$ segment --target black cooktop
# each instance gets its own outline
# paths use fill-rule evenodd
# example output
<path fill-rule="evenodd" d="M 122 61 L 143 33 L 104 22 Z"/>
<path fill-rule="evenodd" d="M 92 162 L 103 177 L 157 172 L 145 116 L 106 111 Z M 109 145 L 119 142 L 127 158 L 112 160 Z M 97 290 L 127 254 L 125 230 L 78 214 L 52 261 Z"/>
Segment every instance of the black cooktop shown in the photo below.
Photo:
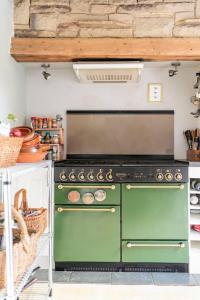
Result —
<path fill-rule="evenodd" d="M 79 166 L 80 165 L 103 165 L 128 166 L 139 166 L 137 165 L 146 166 L 144 165 L 161 166 L 167 165 L 176 166 L 183 166 L 188 165 L 188 162 L 183 160 L 165 159 L 157 159 L 159 160 L 153 159 L 139 159 L 131 158 L 133 159 L 113 158 L 106 159 L 104 158 L 82 158 L 76 159 L 71 158 L 64 160 L 56 162 L 55 161 L 55 166 L 62 167 L 62 166 L 73 165 Z"/>

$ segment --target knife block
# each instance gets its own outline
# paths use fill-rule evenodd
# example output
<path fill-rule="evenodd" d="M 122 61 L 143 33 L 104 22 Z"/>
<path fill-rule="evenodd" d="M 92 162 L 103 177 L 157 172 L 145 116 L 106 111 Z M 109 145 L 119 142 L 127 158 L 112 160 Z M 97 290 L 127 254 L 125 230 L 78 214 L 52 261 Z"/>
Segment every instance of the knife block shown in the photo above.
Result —
<path fill-rule="evenodd" d="M 200 161 L 200 150 L 187 150 L 187 160 L 190 161 Z"/>

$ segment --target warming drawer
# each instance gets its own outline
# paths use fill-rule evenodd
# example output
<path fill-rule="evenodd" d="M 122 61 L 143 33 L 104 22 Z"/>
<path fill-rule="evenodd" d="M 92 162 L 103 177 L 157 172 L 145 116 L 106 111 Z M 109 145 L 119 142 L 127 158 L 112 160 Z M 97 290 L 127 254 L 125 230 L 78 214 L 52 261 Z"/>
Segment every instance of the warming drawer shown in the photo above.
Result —
<path fill-rule="evenodd" d="M 130 262 L 135 263 L 139 262 L 144 263 L 188 263 L 189 259 L 188 248 L 188 242 L 184 241 L 150 241 L 143 240 L 139 241 L 122 241 L 122 262 Z"/>
<path fill-rule="evenodd" d="M 136 240 L 188 240 L 188 188 L 187 184 L 123 184 L 122 189 L 122 239 L 127 240 L 131 239 Z"/>
<path fill-rule="evenodd" d="M 69 206 L 55 206 L 54 253 L 55 262 L 120 262 L 120 207 L 108 205 L 109 206 Z"/>

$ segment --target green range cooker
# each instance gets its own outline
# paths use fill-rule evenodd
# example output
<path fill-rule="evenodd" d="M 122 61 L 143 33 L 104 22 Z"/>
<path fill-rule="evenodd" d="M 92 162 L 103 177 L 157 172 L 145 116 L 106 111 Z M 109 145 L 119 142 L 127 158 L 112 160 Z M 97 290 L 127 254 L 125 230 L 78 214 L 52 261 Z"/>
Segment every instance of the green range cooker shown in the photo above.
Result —
<path fill-rule="evenodd" d="M 189 255 L 188 236 L 188 164 L 182 161 L 174 160 L 170 153 L 172 145 L 169 132 L 171 127 L 173 112 L 169 111 L 137 113 L 123 112 L 116 113 L 106 112 L 74 112 L 68 112 L 68 128 L 67 143 L 69 158 L 64 161 L 55 163 L 55 211 L 54 234 L 54 257 L 56 270 L 109 271 L 141 271 L 188 272 Z M 168 142 L 164 141 L 159 150 L 162 154 L 166 146 L 168 155 L 153 155 L 152 146 L 156 141 L 149 146 L 150 155 L 127 155 L 115 153 L 119 144 L 118 135 L 122 141 L 121 129 L 117 130 L 107 149 L 102 144 L 101 137 L 88 145 L 87 135 L 91 138 L 94 134 L 102 130 L 100 126 L 108 126 L 107 116 L 114 118 L 109 118 L 109 123 L 112 128 L 112 122 L 116 125 L 117 116 L 120 120 L 127 138 L 127 131 L 137 115 L 141 117 L 153 117 L 151 130 L 159 136 L 159 130 L 164 134 Z M 128 143 L 124 136 L 123 147 L 128 148 Z M 158 130 L 157 128 L 161 121 L 165 122 L 164 126 Z M 142 128 L 140 124 L 141 133 L 145 130 L 144 136 L 149 126 Z M 88 147 L 92 148 L 92 154 L 88 156 Z M 105 152 L 106 155 L 99 155 L 94 151 Z M 89 124 L 96 120 L 96 127 Z M 132 150 L 134 141 L 130 141 Z M 109 150 L 114 155 L 107 155 Z M 142 149 L 142 145 L 136 146 Z"/>

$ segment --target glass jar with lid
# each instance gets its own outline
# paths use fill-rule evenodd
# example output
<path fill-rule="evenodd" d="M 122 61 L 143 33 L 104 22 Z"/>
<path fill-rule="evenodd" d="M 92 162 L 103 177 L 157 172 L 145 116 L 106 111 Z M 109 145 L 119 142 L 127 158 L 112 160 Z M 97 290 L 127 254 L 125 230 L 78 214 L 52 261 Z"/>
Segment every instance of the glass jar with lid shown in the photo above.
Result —
<path fill-rule="evenodd" d="M 59 144 L 59 135 L 57 134 L 55 134 L 53 135 L 51 140 L 52 144 Z"/>

